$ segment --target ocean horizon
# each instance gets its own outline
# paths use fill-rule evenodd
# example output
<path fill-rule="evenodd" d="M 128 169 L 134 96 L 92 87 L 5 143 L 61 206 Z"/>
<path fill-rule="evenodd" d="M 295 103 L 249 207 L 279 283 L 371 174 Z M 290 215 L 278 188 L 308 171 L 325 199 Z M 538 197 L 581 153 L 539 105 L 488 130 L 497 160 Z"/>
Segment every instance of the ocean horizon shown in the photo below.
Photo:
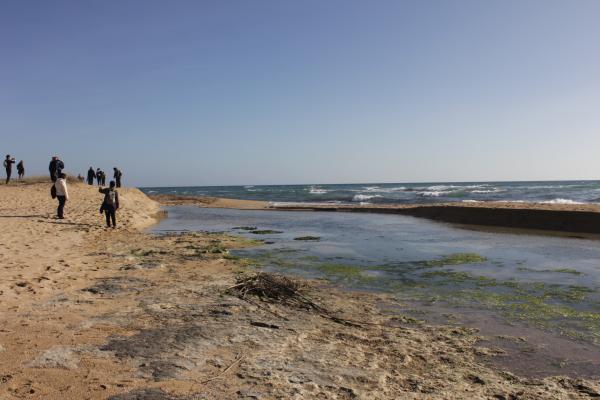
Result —
<path fill-rule="evenodd" d="M 468 182 L 376 183 L 265 185 L 196 186 L 140 187 L 146 194 L 166 194 L 188 196 L 205 196 L 249 200 L 267 201 L 277 203 L 314 203 L 337 204 L 409 204 L 422 203 L 495 201 L 514 202 L 534 202 L 550 204 L 591 204 L 600 203 L 600 180 L 570 180 L 566 181 L 490 181 Z"/>

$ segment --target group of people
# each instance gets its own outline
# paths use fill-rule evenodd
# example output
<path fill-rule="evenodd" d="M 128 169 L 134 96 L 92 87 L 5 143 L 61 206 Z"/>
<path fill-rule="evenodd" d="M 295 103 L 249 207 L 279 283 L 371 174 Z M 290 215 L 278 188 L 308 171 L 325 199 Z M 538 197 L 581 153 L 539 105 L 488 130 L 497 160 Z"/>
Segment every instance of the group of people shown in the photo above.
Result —
<path fill-rule="evenodd" d="M 65 165 L 59 156 L 53 156 L 49 164 L 49 174 L 52 182 L 51 193 L 51 197 L 58 199 L 57 218 L 64 219 L 64 212 L 65 206 L 69 198 L 69 194 L 67 182 L 67 175 L 63 172 Z M 122 173 L 118 168 L 114 167 L 114 180 L 109 182 L 109 186 L 105 188 L 100 187 L 99 192 L 103 194 L 104 198 L 100 208 L 100 212 L 105 214 L 107 227 L 116 228 L 116 212 L 119 208 L 119 196 L 116 188 L 121 186 Z M 98 168 L 95 172 L 91 166 L 88 175 L 88 183 L 92 186 L 94 179 L 97 179 L 98 186 L 105 186 L 106 174 Z M 6 171 L 6 185 L 10 182 L 13 166 L 16 162 L 15 158 L 10 155 L 6 155 L 4 162 L 4 166 Z M 24 162 L 21 160 L 16 166 L 18 173 L 19 179 L 23 179 L 25 173 Z M 79 174 L 78 178 L 81 182 L 83 177 Z"/>
<path fill-rule="evenodd" d="M 57 218 L 64 219 L 64 208 L 66 203 L 69 199 L 68 186 L 67 188 L 66 174 L 61 171 L 64 169 L 64 162 L 58 156 L 54 156 L 49 166 L 50 177 L 53 182 L 51 193 L 52 197 L 56 197 L 58 201 Z M 99 192 L 105 195 L 99 211 L 105 214 L 107 227 L 116 228 L 116 212 L 119 207 L 119 197 L 116 188 L 121 186 L 121 179 L 122 173 L 119 169 L 115 167 L 115 181 L 110 181 L 108 188 L 99 187 Z M 93 180 L 97 178 L 98 186 L 105 186 L 106 174 L 98 168 L 95 172 L 91 166 L 88 175 L 88 184 L 93 185 Z M 82 176 L 78 175 L 79 181 Z"/>
<path fill-rule="evenodd" d="M 4 161 L 4 165 L 6 172 L 6 183 L 7 185 L 10 181 L 12 173 L 12 167 L 15 162 L 16 162 L 15 158 L 10 155 L 6 155 L 6 157 Z M 20 160 L 18 164 L 16 166 L 19 180 L 23 179 L 25 172 L 24 164 L 23 160 Z"/>
<path fill-rule="evenodd" d="M 106 173 L 99 168 L 97 168 L 95 172 L 91 165 L 87 173 L 87 182 L 90 186 L 94 184 L 94 179 L 96 179 L 99 186 L 104 186 L 106 181 Z M 117 167 L 113 167 L 114 173 L 113 175 L 116 187 L 121 187 L 121 183 L 122 173 Z"/>

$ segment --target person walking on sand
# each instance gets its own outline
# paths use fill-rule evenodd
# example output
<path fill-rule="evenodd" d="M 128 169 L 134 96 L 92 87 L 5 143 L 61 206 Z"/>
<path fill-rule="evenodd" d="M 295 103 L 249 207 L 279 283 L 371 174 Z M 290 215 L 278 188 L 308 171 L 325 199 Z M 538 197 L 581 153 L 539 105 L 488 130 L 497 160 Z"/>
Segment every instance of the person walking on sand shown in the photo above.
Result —
<path fill-rule="evenodd" d="M 62 172 L 65 166 L 64 165 L 63 161 L 57 156 L 53 156 L 49 166 L 50 177 L 53 182 L 57 182 L 56 181 L 58 177 Z"/>
<path fill-rule="evenodd" d="M 121 187 L 121 182 L 122 172 L 116 167 L 114 167 L 114 178 L 116 182 L 116 187 L 119 188 Z"/>
<path fill-rule="evenodd" d="M 66 179 L 66 174 L 61 172 L 54 184 L 56 192 L 56 196 L 58 200 L 59 204 L 57 210 L 57 219 L 64 219 L 64 207 L 67 200 L 69 200 L 69 196 L 68 191 Z"/>
<path fill-rule="evenodd" d="M 102 183 L 102 172 L 100 168 L 97 168 L 95 175 L 96 175 L 97 183 L 99 187 Z"/>
<path fill-rule="evenodd" d="M 12 166 L 15 162 L 15 158 L 10 156 L 11 155 L 6 155 L 6 159 L 4 161 L 4 165 L 6 172 L 6 184 L 8 184 L 10 180 L 12 172 Z"/>
<path fill-rule="evenodd" d="M 106 226 L 111 228 L 111 221 L 112 223 L 112 229 L 116 228 L 116 212 L 119 207 L 119 198 L 118 193 L 115 189 L 116 184 L 115 181 L 110 181 L 109 188 L 100 188 L 99 191 L 100 193 L 104 194 L 104 199 L 100 209 L 100 213 L 104 212 L 106 217 Z"/>
<path fill-rule="evenodd" d="M 20 160 L 18 164 L 16 165 L 18 174 L 18 179 L 21 180 L 24 178 L 25 171 L 24 164 L 23 160 Z"/>
<path fill-rule="evenodd" d="M 93 169 L 94 168 L 90 166 L 90 167 L 87 173 L 87 181 L 88 185 L 93 185 L 94 181 L 95 177 L 96 179 L 96 174 Z"/>

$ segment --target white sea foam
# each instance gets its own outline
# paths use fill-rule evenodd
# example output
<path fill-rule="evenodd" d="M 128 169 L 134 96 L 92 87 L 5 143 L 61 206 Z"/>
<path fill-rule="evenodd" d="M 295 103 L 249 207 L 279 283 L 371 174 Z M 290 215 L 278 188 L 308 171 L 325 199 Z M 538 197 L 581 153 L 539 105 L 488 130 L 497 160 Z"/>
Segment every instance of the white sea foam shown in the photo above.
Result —
<path fill-rule="evenodd" d="M 505 192 L 506 190 L 499 189 L 497 188 L 493 188 L 495 189 L 485 190 L 474 190 L 470 192 L 472 193 L 479 194 L 483 194 L 496 193 Z"/>
<path fill-rule="evenodd" d="M 477 200 L 472 200 L 466 199 L 468 200 L 462 200 L 462 202 L 467 203 L 477 203 L 481 202 Z"/>
<path fill-rule="evenodd" d="M 314 187 L 316 186 L 311 186 L 309 189 L 309 193 L 312 194 L 323 194 L 328 193 L 328 190 L 322 188 Z"/>
<path fill-rule="evenodd" d="M 373 193 L 390 193 L 402 191 L 405 191 L 407 188 L 403 186 L 387 188 L 384 188 L 376 186 L 367 186 L 369 187 L 365 187 L 361 190 L 356 190 L 359 191 L 365 191 Z"/>
<path fill-rule="evenodd" d="M 543 201 L 540 203 L 545 204 L 583 204 L 585 203 L 575 201 L 573 200 L 561 198 L 557 198 L 552 200 L 547 201 Z"/>
<path fill-rule="evenodd" d="M 375 198 L 379 198 L 383 196 L 379 195 L 369 195 L 357 194 L 359 195 L 355 195 L 352 200 L 354 202 L 362 202 Z"/>
<path fill-rule="evenodd" d="M 418 195 L 426 197 L 438 197 L 447 194 L 452 193 L 452 191 L 426 191 L 422 192 L 417 192 Z"/>

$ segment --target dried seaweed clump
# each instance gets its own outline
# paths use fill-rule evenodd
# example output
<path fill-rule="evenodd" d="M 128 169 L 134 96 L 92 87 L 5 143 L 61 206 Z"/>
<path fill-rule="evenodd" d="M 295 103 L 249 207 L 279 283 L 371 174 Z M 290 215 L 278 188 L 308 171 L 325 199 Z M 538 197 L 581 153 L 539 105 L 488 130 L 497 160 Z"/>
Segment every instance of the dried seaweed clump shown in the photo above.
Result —
<path fill-rule="evenodd" d="M 296 308 L 319 311 L 324 311 L 321 307 L 305 296 L 299 291 L 305 286 L 301 283 L 281 275 L 260 272 L 249 276 L 242 276 L 238 278 L 235 285 L 229 288 L 229 292 L 242 299 L 247 300 L 249 296 L 254 296 L 266 302 L 282 304 Z"/>

